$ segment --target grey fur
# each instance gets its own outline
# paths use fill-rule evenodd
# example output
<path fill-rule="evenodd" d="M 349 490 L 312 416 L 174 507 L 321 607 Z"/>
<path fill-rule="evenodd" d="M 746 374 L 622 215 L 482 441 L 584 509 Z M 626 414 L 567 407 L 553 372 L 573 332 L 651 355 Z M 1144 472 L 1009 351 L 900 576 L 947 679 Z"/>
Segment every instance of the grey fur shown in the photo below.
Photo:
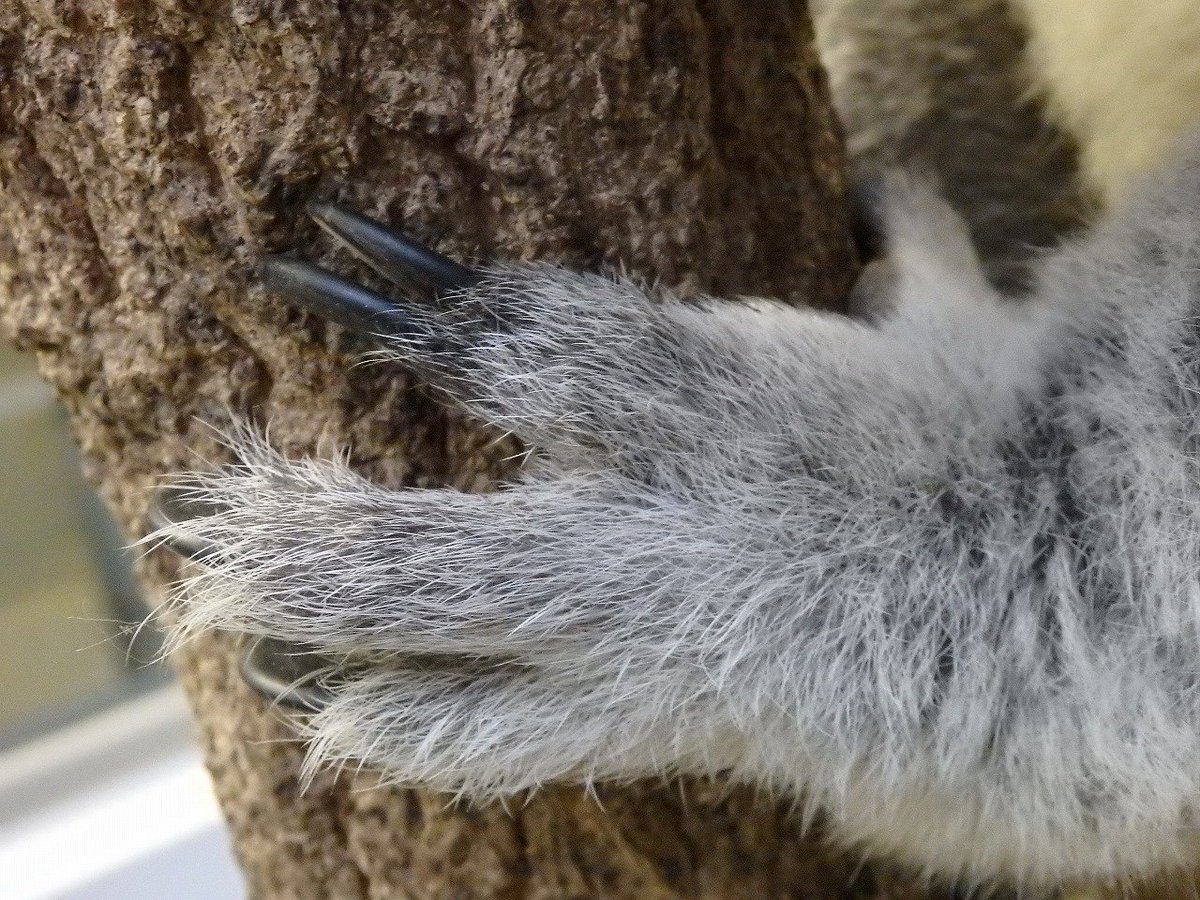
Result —
<path fill-rule="evenodd" d="M 820 807 L 841 835 L 943 875 L 1045 886 L 1067 879 L 1137 874 L 1186 860 L 1194 849 L 1200 784 L 1200 482 L 1197 471 L 1200 346 L 1200 140 L 1192 139 L 1180 163 L 1123 216 L 1041 261 L 1029 299 L 1007 302 L 990 286 L 954 212 L 917 182 L 893 181 L 887 206 L 893 302 L 877 326 L 766 301 L 656 302 L 631 283 L 539 265 L 500 267 L 438 306 L 415 308 L 439 341 L 392 339 L 387 355 L 413 366 L 457 401 L 544 450 L 513 489 L 486 495 L 376 487 L 336 460 L 285 460 L 244 428 L 230 438 L 243 464 L 182 479 L 209 511 L 150 537 L 188 537 L 209 554 L 179 595 L 179 638 L 211 626 L 303 643 L 343 662 L 323 680 L 331 702 L 303 723 L 314 766 L 364 758 L 394 778 L 483 799 L 557 780 L 629 779 L 652 774 L 721 772 Z"/>

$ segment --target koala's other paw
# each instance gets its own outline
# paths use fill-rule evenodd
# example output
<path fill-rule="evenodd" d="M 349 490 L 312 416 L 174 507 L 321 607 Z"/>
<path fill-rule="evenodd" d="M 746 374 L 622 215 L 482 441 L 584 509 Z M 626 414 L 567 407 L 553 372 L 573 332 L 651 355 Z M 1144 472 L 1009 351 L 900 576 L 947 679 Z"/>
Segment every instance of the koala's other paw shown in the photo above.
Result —
<path fill-rule="evenodd" d="M 903 327 L 910 327 L 913 317 L 938 319 L 953 310 L 994 304 L 1001 296 L 988 280 L 965 220 L 929 181 L 898 170 L 858 174 L 852 190 L 852 216 L 856 239 L 866 265 L 846 301 L 849 313 L 872 322 L 883 323 L 895 315 L 904 319 Z"/>

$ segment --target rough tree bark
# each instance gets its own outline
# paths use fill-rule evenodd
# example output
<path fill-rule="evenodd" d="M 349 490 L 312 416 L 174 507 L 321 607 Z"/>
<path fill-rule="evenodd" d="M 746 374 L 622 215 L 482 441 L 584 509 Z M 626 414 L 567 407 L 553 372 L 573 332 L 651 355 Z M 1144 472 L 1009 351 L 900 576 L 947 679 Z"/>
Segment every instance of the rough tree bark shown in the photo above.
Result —
<path fill-rule="evenodd" d="M 354 464 L 386 484 L 485 487 L 503 474 L 505 453 L 474 425 L 445 412 L 401 371 L 351 366 L 356 348 L 343 333 L 269 299 L 248 274 L 255 253 L 284 247 L 328 252 L 299 211 L 309 197 L 333 197 L 407 227 L 457 255 L 556 259 L 580 266 L 620 265 L 687 291 L 765 293 L 831 305 L 843 295 L 855 268 L 844 211 L 843 156 L 802 0 L 543 0 L 292 2 L 281 0 L 11 0 L 0 7 L 0 316 L 4 333 L 33 354 L 69 409 L 92 478 L 134 536 L 157 477 L 221 455 L 205 422 L 221 424 L 234 412 L 271 425 L 273 440 L 290 455 L 314 452 L 321 440 L 352 447 Z M 175 659 L 199 719 L 207 760 L 255 897 L 726 897 L 845 896 L 878 890 L 878 879 L 852 876 L 855 864 L 803 837 L 788 811 L 743 791 L 696 784 L 603 790 L 603 808 L 574 788 L 547 789 L 517 808 L 447 809 L 444 798 L 417 790 L 379 788 L 372 773 L 328 774 L 302 793 L 296 776 L 302 752 L 283 724 L 235 675 L 236 636 L 215 635 L 191 645 Z M 142 565 L 153 594 L 176 574 L 176 561 L 155 555 Z"/>

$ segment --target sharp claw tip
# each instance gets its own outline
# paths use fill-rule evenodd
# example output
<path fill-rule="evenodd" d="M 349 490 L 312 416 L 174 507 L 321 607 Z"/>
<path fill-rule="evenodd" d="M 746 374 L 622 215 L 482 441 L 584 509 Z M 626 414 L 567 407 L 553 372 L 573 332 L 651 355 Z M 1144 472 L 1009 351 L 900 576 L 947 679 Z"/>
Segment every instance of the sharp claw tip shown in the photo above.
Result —
<path fill-rule="evenodd" d="M 267 254 L 257 257 L 254 263 L 254 271 L 260 276 L 271 272 L 277 268 L 281 257 L 275 254 Z"/>
<path fill-rule="evenodd" d="M 308 200 L 305 205 L 305 211 L 313 220 L 321 224 L 332 215 L 336 215 L 338 208 L 336 204 L 330 201 L 320 200 Z"/>
<path fill-rule="evenodd" d="M 313 677 L 321 670 L 329 666 L 329 661 L 313 652 L 285 642 L 265 637 L 255 640 L 243 653 L 239 666 L 241 676 L 248 685 L 263 697 L 280 706 L 302 711 L 315 712 L 328 702 L 328 694 L 319 686 L 312 683 Z"/>
<path fill-rule="evenodd" d="M 189 533 L 187 525 L 191 520 L 213 515 L 222 511 L 221 507 L 210 500 L 198 496 L 193 490 L 177 484 L 168 484 L 158 489 L 152 497 L 146 516 L 146 525 L 153 531 L 160 532 L 165 546 L 182 556 L 202 562 L 213 553 L 213 547 Z"/>
<path fill-rule="evenodd" d="M 292 272 L 301 261 L 293 257 L 280 254 L 264 254 L 257 259 L 254 269 L 256 277 L 269 287 L 275 287 Z"/>
<path fill-rule="evenodd" d="M 187 521 L 189 515 L 184 511 L 185 507 L 192 498 L 185 490 L 177 485 L 167 484 L 157 489 L 152 497 L 148 513 L 149 518 L 156 528 L 175 526 Z"/>
<path fill-rule="evenodd" d="M 161 501 L 159 496 L 155 495 L 151 500 L 146 512 L 145 519 L 146 526 L 149 531 L 160 531 L 164 529 L 169 528 L 177 524 L 163 510 Z"/>

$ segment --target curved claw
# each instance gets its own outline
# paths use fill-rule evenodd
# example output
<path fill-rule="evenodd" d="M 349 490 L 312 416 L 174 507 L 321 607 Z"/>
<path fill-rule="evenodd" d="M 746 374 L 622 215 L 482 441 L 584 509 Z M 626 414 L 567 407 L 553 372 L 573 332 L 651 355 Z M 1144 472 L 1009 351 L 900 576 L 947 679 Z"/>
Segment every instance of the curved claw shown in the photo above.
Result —
<path fill-rule="evenodd" d="M 177 486 L 167 486 L 160 489 L 151 502 L 147 516 L 149 526 L 157 532 L 164 546 L 184 557 L 201 563 L 215 554 L 214 548 L 188 531 L 184 526 L 190 520 L 219 512 L 215 505 L 198 497 L 189 489 Z"/>
<path fill-rule="evenodd" d="M 886 218 L 884 209 L 886 193 L 885 179 L 881 173 L 860 171 L 851 179 L 850 190 L 851 222 L 852 233 L 862 261 L 867 262 L 877 259 L 883 255 L 886 243 Z"/>
<path fill-rule="evenodd" d="M 239 670 L 243 680 L 259 694 L 279 705 L 298 710 L 316 711 L 328 702 L 328 691 L 314 683 L 319 675 L 332 667 L 330 661 L 316 653 L 273 639 L 264 637 L 254 641 L 243 654 L 239 664 Z M 202 563 L 215 555 L 215 549 L 188 532 L 185 526 L 188 521 L 218 512 L 220 508 L 183 487 L 168 486 L 161 489 L 152 501 L 148 515 L 149 525 L 158 531 L 165 546 L 187 558 Z"/>
<path fill-rule="evenodd" d="M 412 337 L 425 338 L 431 337 L 430 331 L 405 312 L 399 304 L 360 285 L 304 260 L 272 254 L 261 259 L 259 265 L 259 275 L 268 288 L 311 311 L 356 332 L 372 336 Z"/>
<path fill-rule="evenodd" d="M 328 691 L 316 683 L 317 676 L 331 667 L 330 661 L 319 654 L 273 638 L 262 637 L 252 643 L 241 656 L 239 671 L 245 683 L 265 698 L 278 705 L 301 711 L 314 712 L 325 706 L 329 699 Z"/>
<path fill-rule="evenodd" d="M 472 284 L 479 278 L 478 273 L 438 253 L 416 241 L 367 217 L 331 202 L 313 202 L 308 205 L 308 213 L 319 226 L 342 243 L 353 253 L 382 275 L 403 285 L 415 283 L 440 295 Z"/>

